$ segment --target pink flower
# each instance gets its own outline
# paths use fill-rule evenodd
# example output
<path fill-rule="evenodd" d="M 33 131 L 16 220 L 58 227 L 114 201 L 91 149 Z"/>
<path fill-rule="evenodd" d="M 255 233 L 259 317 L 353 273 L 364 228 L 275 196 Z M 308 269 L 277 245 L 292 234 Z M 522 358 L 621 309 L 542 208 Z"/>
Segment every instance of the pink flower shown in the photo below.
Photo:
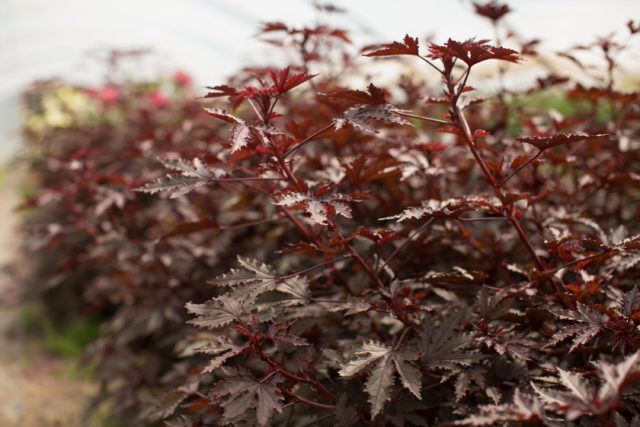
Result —
<path fill-rule="evenodd" d="M 182 71 L 176 71 L 173 77 L 175 82 L 178 86 L 185 87 L 190 86 L 192 82 L 192 79 L 190 75 Z"/>
<path fill-rule="evenodd" d="M 96 97 L 102 101 L 107 104 L 115 103 L 120 98 L 120 93 L 118 87 L 113 85 L 107 85 L 96 92 Z"/>
<path fill-rule="evenodd" d="M 169 101 L 169 100 L 165 94 L 161 91 L 159 90 L 155 90 L 157 91 L 152 92 L 149 98 L 154 106 L 158 108 L 162 108 L 168 105 Z"/>

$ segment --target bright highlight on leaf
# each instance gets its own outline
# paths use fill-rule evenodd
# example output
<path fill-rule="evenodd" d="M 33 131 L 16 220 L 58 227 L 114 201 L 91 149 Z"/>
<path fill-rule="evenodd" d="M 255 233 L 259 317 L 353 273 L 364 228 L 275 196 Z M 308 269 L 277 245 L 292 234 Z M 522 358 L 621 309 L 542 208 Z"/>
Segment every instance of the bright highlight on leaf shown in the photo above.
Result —
<path fill-rule="evenodd" d="M 191 163 L 182 159 L 173 160 L 169 159 L 159 159 L 167 169 L 178 170 L 180 174 L 168 174 L 163 178 L 158 179 L 135 190 L 142 192 L 153 194 L 159 192 L 168 192 L 171 198 L 176 198 L 186 194 L 219 178 L 225 175 L 224 171 L 220 169 L 212 169 L 202 163 L 198 158 L 194 158 Z"/>
<path fill-rule="evenodd" d="M 349 377 L 367 369 L 369 373 L 365 389 L 369 396 L 369 401 L 372 406 L 372 419 L 383 410 L 385 402 L 390 398 L 389 388 L 394 384 L 393 373 L 397 372 L 401 379 L 403 386 L 419 399 L 421 399 L 420 391 L 421 387 L 421 372 L 408 362 L 417 359 L 417 354 L 406 350 L 400 351 L 372 341 L 361 345 L 353 354 L 354 358 L 340 371 L 340 376 Z"/>
<path fill-rule="evenodd" d="M 418 48 L 418 39 L 406 35 L 404 38 L 402 43 L 398 42 L 394 42 L 389 44 L 383 44 L 376 46 L 371 46 L 366 50 L 371 50 L 376 49 L 372 52 L 366 53 L 365 56 L 381 56 L 404 55 L 419 55 Z"/>

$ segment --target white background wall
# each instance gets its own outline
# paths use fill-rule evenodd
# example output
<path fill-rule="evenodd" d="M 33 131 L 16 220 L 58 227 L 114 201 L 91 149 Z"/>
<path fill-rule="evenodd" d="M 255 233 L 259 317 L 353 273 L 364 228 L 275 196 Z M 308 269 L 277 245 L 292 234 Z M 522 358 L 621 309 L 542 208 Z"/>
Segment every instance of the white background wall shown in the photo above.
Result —
<path fill-rule="evenodd" d="M 310 24 L 319 19 L 350 30 L 356 46 L 401 39 L 405 33 L 415 36 L 433 35 L 436 41 L 444 41 L 449 37 L 457 39 L 493 37 L 493 31 L 488 21 L 474 15 L 469 0 L 334 0 L 334 4 L 347 10 L 347 14 L 321 15 L 306 0 L 245 0 L 241 2 L 226 0 L 0 0 L 0 161 L 6 161 L 18 146 L 19 112 L 19 92 L 34 79 L 58 77 L 81 83 L 99 82 L 105 68 L 97 57 L 110 49 L 150 48 L 155 52 L 153 59 L 141 64 L 137 74 L 150 76 L 183 68 L 193 75 L 197 86 L 221 83 L 240 66 L 259 63 L 269 58 L 269 47 L 254 38 L 260 22 L 279 20 L 291 25 Z M 625 24 L 629 19 L 640 20 L 640 0 L 512 0 L 508 2 L 514 10 L 506 19 L 507 24 L 525 38 L 540 38 L 549 49 L 563 49 L 578 43 L 589 43 L 597 36 L 614 32 L 626 34 Z"/>

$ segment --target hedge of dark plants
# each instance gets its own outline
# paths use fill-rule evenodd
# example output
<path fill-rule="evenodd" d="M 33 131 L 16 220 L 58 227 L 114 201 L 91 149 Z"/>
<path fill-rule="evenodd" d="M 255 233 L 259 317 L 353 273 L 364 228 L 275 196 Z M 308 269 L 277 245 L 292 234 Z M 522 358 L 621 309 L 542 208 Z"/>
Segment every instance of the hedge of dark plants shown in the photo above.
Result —
<path fill-rule="evenodd" d="M 49 316 L 59 320 L 101 319 L 100 337 L 87 348 L 86 359 L 96 362 L 95 375 L 113 417 L 125 425 L 203 426 L 208 425 L 495 425 L 510 423 L 636 426 L 640 421 L 640 290 L 640 92 L 618 90 L 615 79 L 626 46 L 617 39 L 634 36 L 639 26 L 630 21 L 625 31 L 578 48 L 600 55 L 607 65 L 597 83 L 588 86 L 550 73 L 526 91 L 479 91 L 468 85 L 479 63 L 494 62 L 497 75 L 504 75 L 504 65 L 535 57 L 536 42 L 519 43 L 517 51 L 480 39 L 426 43 L 408 35 L 401 41 L 363 48 L 364 59 L 355 62 L 347 33 L 321 25 L 293 28 L 277 22 L 263 25 L 261 36 L 291 53 L 289 67 L 244 69 L 197 100 L 186 74 L 158 82 L 113 81 L 99 88 L 73 87 L 54 82 L 36 84 L 27 92 L 25 132 L 36 189 L 25 203 L 25 239 L 28 257 L 26 294 L 41 298 Z M 439 83 L 427 83 L 419 77 L 399 76 L 393 85 L 348 86 L 346 82 L 366 79 L 368 66 L 378 60 L 402 61 L 440 75 Z M 499 27 L 508 6 L 493 2 L 475 5 L 475 12 Z"/>

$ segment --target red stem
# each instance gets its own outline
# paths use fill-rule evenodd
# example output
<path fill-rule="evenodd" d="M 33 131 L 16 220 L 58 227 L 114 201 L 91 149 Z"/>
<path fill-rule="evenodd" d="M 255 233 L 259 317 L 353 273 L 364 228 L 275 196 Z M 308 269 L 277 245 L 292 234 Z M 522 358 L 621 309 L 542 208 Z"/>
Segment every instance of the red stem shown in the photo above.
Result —
<path fill-rule="evenodd" d="M 480 166 L 487 180 L 489 181 L 500 200 L 504 200 L 504 195 L 499 185 L 489 170 L 486 164 L 480 155 L 475 145 L 473 136 L 468 123 L 460 108 L 454 104 L 455 119 L 458 123 L 463 132 L 464 138 L 476 161 Z M 546 266 L 538 256 L 526 232 L 522 227 L 518 220 L 512 212 L 506 217 L 516 230 L 522 242 L 530 254 L 538 270 L 542 273 L 546 270 Z M 557 297 L 565 304 L 564 299 L 561 298 L 562 292 L 558 285 L 553 280 L 549 280 Z M 451 91 L 451 81 L 448 83 Z"/>
<path fill-rule="evenodd" d="M 304 186 L 300 182 L 293 174 L 286 161 L 282 155 L 273 142 L 269 140 L 269 144 L 281 167 L 282 171 L 288 180 L 289 180 L 293 183 L 299 192 L 304 193 L 305 191 Z"/>
<path fill-rule="evenodd" d="M 544 271 L 545 274 L 552 274 L 564 268 L 566 268 L 580 263 L 589 260 L 598 258 L 604 255 L 606 255 L 611 251 L 609 250 L 605 250 L 597 254 L 589 256 L 569 262 L 563 265 L 547 270 Z"/>
<path fill-rule="evenodd" d="M 432 217 L 421 225 L 420 227 L 409 234 L 403 243 L 392 252 L 385 260 L 385 264 L 388 264 L 390 260 L 394 258 L 404 247 L 410 243 L 413 238 L 423 231 L 436 219 Z"/>
<path fill-rule="evenodd" d="M 521 170 L 539 157 L 543 152 L 544 151 L 539 151 L 537 154 L 528 159 L 528 160 L 513 171 L 499 182 L 498 186 L 501 187 L 512 177 L 518 173 Z"/>
<path fill-rule="evenodd" d="M 396 112 L 397 115 L 409 118 L 413 118 L 421 120 L 438 124 L 449 125 L 449 126 L 453 125 L 453 123 L 429 117 L 414 114 L 410 113 L 400 112 Z"/>
<path fill-rule="evenodd" d="M 487 180 L 489 181 L 500 200 L 504 200 L 504 195 L 494 177 L 489 170 L 487 165 L 481 157 L 475 145 L 473 137 L 468 123 L 465 117 L 459 107 L 455 106 L 456 119 L 458 120 L 467 144 L 477 162 L 480 166 Z M 523 242 L 533 259 L 537 269 L 541 272 L 545 270 L 544 264 L 535 252 L 528 236 L 518 221 L 512 213 L 508 217 L 509 222 L 514 226 L 522 242 Z M 553 287 L 557 289 L 557 285 Z"/>
<path fill-rule="evenodd" d="M 274 222 L 282 218 L 282 215 L 278 215 L 277 217 L 258 220 L 227 226 L 219 225 L 219 230 L 227 231 L 239 229 L 267 223 Z"/>
<path fill-rule="evenodd" d="M 293 215 L 283 206 L 279 206 L 279 207 L 282 211 L 294 224 L 305 236 L 306 238 L 310 240 L 314 240 L 312 237 L 312 233 Z"/>
<path fill-rule="evenodd" d="M 321 384 L 317 381 L 309 378 L 300 377 L 285 370 L 278 364 L 272 360 L 263 352 L 261 348 L 258 348 L 258 351 L 261 358 L 266 362 L 275 370 L 280 373 L 284 376 L 294 381 L 306 383 L 317 389 L 329 397 L 333 402 L 337 402 L 337 397 L 329 391 Z"/>
<path fill-rule="evenodd" d="M 279 181 L 283 179 L 284 178 L 279 178 L 257 177 L 233 177 L 231 178 L 213 178 L 208 181 L 213 182 L 234 182 L 255 181 Z"/>
<path fill-rule="evenodd" d="M 455 116 L 461 129 L 466 143 L 479 166 L 480 166 L 486 178 L 492 186 L 497 195 L 503 200 L 503 195 L 494 177 L 489 170 L 487 165 L 481 157 L 475 145 L 474 138 L 467 121 L 460 108 L 456 105 L 454 105 Z"/>
<path fill-rule="evenodd" d="M 430 61 L 424 57 L 420 55 L 417 55 L 418 57 L 429 65 L 434 69 L 440 74 L 442 75 L 443 73 L 443 71 L 441 70 L 434 64 Z"/>
<path fill-rule="evenodd" d="M 526 233 L 519 222 L 517 218 L 511 213 L 508 217 L 509 222 L 513 225 L 517 232 L 521 240 L 525 245 L 534 260 L 537 269 L 542 272 L 546 269 L 544 264 L 535 252 L 535 250 L 532 245 Z M 555 287 L 557 291 L 557 285 L 554 284 L 554 289 Z"/>
<path fill-rule="evenodd" d="M 317 136 L 333 128 L 334 124 L 332 122 L 331 124 L 315 132 L 301 141 L 295 146 L 290 149 L 283 154 L 283 158 L 285 159 L 291 154 L 297 150 Z"/>
<path fill-rule="evenodd" d="M 345 244 L 352 257 L 361 265 L 367 274 L 380 289 L 385 288 L 382 282 L 377 274 L 373 269 L 370 264 L 366 262 L 352 246 L 348 241 Z M 342 241 L 345 241 L 345 238 L 343 237 L 334 221 L 330 219 L 329 223 L 331 227 Z"/>
<path fill-rule="evenodd" d="M 308 272 L 334 263 L 351 258 L 351 256 L 344 256 L 342 257 L 334 258 L 325 262 L 318 264 L 312 266 L 296 272 L 283 276 L 278 277 L 281 280 L 285 280 Z"/>
<path fill-rule="evenodd" d="M 305 403 L 312 406 L 320 408 L 335 410 L 336 406 L 334 405 L 330 405 L 324 404 L 309 400 L 305 398 L 290 392 L 286 391 L 284 392 L 289 395 L 292 398 L 300 402 Z"/>

